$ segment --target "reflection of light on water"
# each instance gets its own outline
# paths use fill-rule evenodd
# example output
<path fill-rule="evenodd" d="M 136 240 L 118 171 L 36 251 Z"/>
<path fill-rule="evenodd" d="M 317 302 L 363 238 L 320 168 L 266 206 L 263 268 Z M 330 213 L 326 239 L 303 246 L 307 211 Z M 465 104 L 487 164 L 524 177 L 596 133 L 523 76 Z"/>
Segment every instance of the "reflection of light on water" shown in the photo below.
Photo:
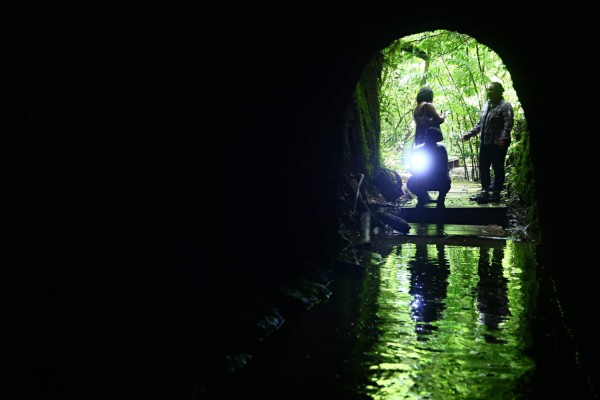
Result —
<path fill-rule="evenodd" d="M 514 399 L 513 390 L 519 378 L 533 368 L 533 362 L 522 352 L 526 342 L 526 305 L 523 300 L 530 297 L 524 291 L 522 267 L 515 267 L 513 263 L 518 262 L 522 264 L 522 259 L 514 259 L 514 242 L 497 241 L 505 248 L 501 275 L 510 276 L 505 291 L 510 312 L 503 318 L 504 322 L 493 332 L 495 340 L 489 340 L 490 334 L 487 326 L 479 320 L 484 313 L 478 309 L 477 286 L 479 282 L 478 269 L 480 247 L 445 246 L 445 267 L 449 269 L 445 296 L 436 296 L 428 300 L 440 302 L 445 306 L 435 320 L 427 323 L 436 329 L 428 329 L 417 321 L 422 320 L 422 314 L 414 311 L 423 309 L 427 304 L 429 292 L 420 288 L 418 293 L 411 295 L 411 270 L 408 263 L 414 260 L 416 245 L 411 243 L 402 244 L 401 251 L 393 252 L 379 266 L 380 291 L 377 300 L 377 310 L 379 335 L 377 343 L 371 350 L 366 352 L 368 373 L 370 383 L 362 388 L 374 399 Z M 437 263 L 435 245 L 427 245 L 428 258 L 422 262 Z M 429 336 L 424 343 L 420 338 L 424 333 Z"/>
<path fill-rule="evenodd" d="M 414 295 L 414 300 L 410 302 L 411 308 L 416 311 L 422 306 L 422 296 L 417 294 L 418 295 Z M 418 319 L 418 314 L 412 313 L 413 317 L 412 319 L 416 321 L 420 319 L 419 317 Z"/>

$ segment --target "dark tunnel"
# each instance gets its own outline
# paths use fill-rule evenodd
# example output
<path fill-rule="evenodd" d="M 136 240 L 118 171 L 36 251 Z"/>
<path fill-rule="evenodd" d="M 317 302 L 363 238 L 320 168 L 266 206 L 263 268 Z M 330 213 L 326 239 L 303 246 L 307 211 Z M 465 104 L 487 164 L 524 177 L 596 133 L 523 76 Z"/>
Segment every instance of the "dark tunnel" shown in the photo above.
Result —
<path fill-rule="evenodd" d="M 396 39 L 420 31 L 444 29 L 465 33 L 497 52 L 509 70 L 530 126 L 535 192 L 541 224 L 543 265 L 553 276 L 585 368 L 596 387 L 599 379 L 598 343 L 590 324 L 599 304 L 593 264 L 581 260 L 594 235 L 581 231 L 594 223 L 594 202 L 582 204 L 578 176 L 590 176 L 596 146 L 581 143 L 595 125 L 589 103 L 597 86 L 591 59 L 598 50 L 596 16 L 580 8 L 547 10 L 544 18 L 510 8 L 452 6 L 452 11 L 432 10 L 425 16 L 418 5 L 359 5 L 327 10 L 306 5 L 285 13 L 265 6 L 246 5 L 206 12 L 169 8 L 77 10 L 74 14 L 39 9 L 16 14 L 3 35 L 2 124 L 1 163 L 7 321 L 15 383 L 27 398 L 80 398 L 81 393 L 94 393 L 89 398 L 114 398 L 114 386 L 125 385 L 121 373 L 152 365 L 189 378 L 211 361 L 215 349 L 224 343 L 243 345 L 244 337 L 237 329 L 233 304 L 286 283 L 316 264 L 329 262 L 338 253 L 336 196 L 342 160 L 342 130 L 355 85 L 372 57 Z M 571 116 L 590 112 L 588 125 Z M 574 157 L 580 163 L 571 174 L 570 165 Z"/>

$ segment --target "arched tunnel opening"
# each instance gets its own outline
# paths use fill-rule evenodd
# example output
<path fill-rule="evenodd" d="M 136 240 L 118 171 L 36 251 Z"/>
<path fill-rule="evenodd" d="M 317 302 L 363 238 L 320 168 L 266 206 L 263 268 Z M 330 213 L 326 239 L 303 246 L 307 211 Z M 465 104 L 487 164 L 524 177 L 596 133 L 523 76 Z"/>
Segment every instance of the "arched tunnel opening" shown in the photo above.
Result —
<path fill-rule="evenodd" d="M 315 274 L 339 253 L 337 196 L 346 162 L 342 150 L 354 88 L 374 55 L 396 39 L 416 32 L 445 28 L 470 35 L 499 53 L 510 71 L 531 131 L 531 159 L 535 173 L 535 197 L 540 219 L 540 263 L 553 279 L 592 389 L 598 382 L 597 341 L 589 323 L 597 303 L 592 269 L 576 255 L 585 251 L 592 238 L 576 229 L 592 222 L 593 208 L 564 205 L 574 181 L 566 168 L 556 166 L 566 156 L 565 149 L 584 137 L 568 118 L 581 112 L 577 90 L 593 93 L 596 83 L 574 84 L 568 77 L 581 76 L 581 59 L 597 50 L 592 14 L 577 10 L 550 11 L 548 19 L 496 10 L 479 19 L 458 11 L 415 18 L 410 9 L 379 10 L 349 7 L 334 11 L 297 10 L 296 18 L 270 18 L 259 9 L 248 9 L 247 17 L 223 20 L 218 31 L 201 24 L 192 14 L 123 11 L 125 19 L 95 11 L 72 20 L 64 15 L 27 15 L 5 40 L 6 67 L 1 115 L 3 127 L 2 167 L 6 244 L 11 359 L 16 385 L 31 398 L 79 398 L 90 393 L 96 398 L 147 398 L 159 392 L 178 392 L 180 382 L 200 382 L 226 370 L 222 349 L 243 350 L 250 339 L 247 319 L 271 308 L 272 294 L 301 278 L 319 279 Z M 593 160 L 593 147 L 579 146 L 579 160 Z"/>

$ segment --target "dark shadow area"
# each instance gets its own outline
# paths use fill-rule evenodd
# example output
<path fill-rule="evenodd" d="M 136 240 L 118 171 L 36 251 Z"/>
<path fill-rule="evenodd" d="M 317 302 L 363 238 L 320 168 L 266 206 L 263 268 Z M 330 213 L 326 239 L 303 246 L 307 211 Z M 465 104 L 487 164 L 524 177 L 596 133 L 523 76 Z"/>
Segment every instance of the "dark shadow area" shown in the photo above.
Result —
<path fill-rule="evenodd" d="M 525 265 L 535 263 L 535 244 L 487 237 L 457 236 L 450 241 L 444 236 L 381 236 L 374 237 L 373 247 L 357 251 L 363 269 L 340 263 L 332 268 L 331 298 L 325 303 L 287 323 L 245 369 L 209 383 L 207 390 L 209 398 L 233 399 L 247 396 L 265 399 L 367 399 L 376 398 L 549 399 L 562 389 L 572 398 L 590 398 L 586 383 L 579 372 L 568 330 L 556 322 L 562 320 L 550 282 Z M 545 329 L 547 354 L 533 354 L 523 350 L 531 338 L 531 331 L 536 325 Z M 555 304 L 544 309 L 543 315 L 535 312 L 537 291 L 542 291 L 544 304 Z"/>
<path fill-rule="evenodd" d="M 303 310 L 280 290 L 304 275 L 318 282 L 315 265 L 326 265 L 339 254 L 338 214 L 344 126 L 356 82 L 375 53 L 399 37 L 424 30 L 447 29 L 468 34 L 496 51 L 507 65 L 530 125 L 536 192 L 544 239 L 539 254 L 557 286 L 562 306 L 580 350 L 581 362 L 594 385 L 598 382 L 597 340 L 589 325 L 598 300 L 590 266 L 574 267 L 574 253 L 587 250 L 592 238 L 571 229 L 591 221 L 594 210 L 580 205 L 566 210 L 559 188 L 570 183 L 566 168 L 555 168 L 579 128 L 557 120 L 578 114 L 582 104 L 571 100 L 580 88 L 571 79 L 582 76 L 581 64 L 598 50 L 594 14 L 581 10 L 550 10 L 544 19 L 509 10 L 456 9 L 450 14 L 434 10 L 425 18 L 405 4 L 388 10 L 367 6 L 330 10 L 308 7 L 274 17 L 270 8 L 247 5 L 205 13 L 172 7 L 110 10 L 29 10 L 14 16 L 4 28 L 0 119 L 1 129 L 0 162 L 7 298 L 11 378 L 24 398 L 78 399 L 199 398 L 205 381 L 224 372 L 223 349 L 235 353 L 256 345 L 257 326 L 247 320 L 278 303 L 288 317 Z M 595 156 L 592 145 L 578 148 L 581 172 Z M 595 93 L 595 80 L 585 92 Z"/>

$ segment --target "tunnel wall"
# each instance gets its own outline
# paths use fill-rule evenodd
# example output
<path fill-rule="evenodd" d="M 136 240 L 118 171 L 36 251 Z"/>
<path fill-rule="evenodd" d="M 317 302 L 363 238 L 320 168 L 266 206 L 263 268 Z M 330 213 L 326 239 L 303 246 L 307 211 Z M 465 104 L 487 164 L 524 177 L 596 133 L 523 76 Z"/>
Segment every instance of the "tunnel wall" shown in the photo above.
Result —
<path fill-rule="evenodd" d="M 310 264 L 333 258 L 337 249 L 339 171 L 347 169 L 342 152 L 349 108 L 357 82 L 376 53 L 399 37 L 426 30 L 445 29 L 466 33 L 498 53 L 509 70 L 530 126 L 536 191 L 543 239 L 540 252 L 544 267 L 553 272 L 566 315 L 581 346 L 583 363 L 597 376 L 597 345 L 588 326 L 589 310 L 598 306 L 593 266 L 574 261 L 575 254 L 582 254 L 593 239 L 576 228 L 591 225 L 594 209 L 580 206 L 567 210 L 565 204 L 571 193 L 582 199 L 575 180 L 595 158 L 593 147 L 579 142 L 592 135 L 592 127 L 573 124 L 570 117 L 579 114 L 597 87 L 589 59 L 598 50 L 592 14 L 577 10 L 550 11 L 546 18 L 505 10 L 492 10 L 472 18 L 473 10 L 431 11 L 426 18 L 406 6 L 384 10 L 369 6 L 329 10 L 307 8 L 273 18 L 267 9 L 245 6 L 210 27 L 200 17 L 177 10 L 122 10 L 120 17 L 106 10 L 71 19 L 61 14 L 27 14 L 6 38 L 7 72 L 3 78 L 2 123 L 3 127 L 2 168 L 7 254 L 13 261 L 8 268 L 16 342 L 26 344 L 17 364 L 25 369 L 61 358 L 65 371 L 87 359 L 117 352 L 133 364 L 151 343 L 173 343 L 155 347 L 155 354 L 171 361 L 200 357 L 207 344 L 199 344 L 199 334 L 227 321 L 227 308 L 244 286 L 266 288 L 281 283 Z M 580 161 L 576 172 L 563 163 L 571 156 Z M 570 145 L 577 146 L 577 156 L 564 151 Z"/>

